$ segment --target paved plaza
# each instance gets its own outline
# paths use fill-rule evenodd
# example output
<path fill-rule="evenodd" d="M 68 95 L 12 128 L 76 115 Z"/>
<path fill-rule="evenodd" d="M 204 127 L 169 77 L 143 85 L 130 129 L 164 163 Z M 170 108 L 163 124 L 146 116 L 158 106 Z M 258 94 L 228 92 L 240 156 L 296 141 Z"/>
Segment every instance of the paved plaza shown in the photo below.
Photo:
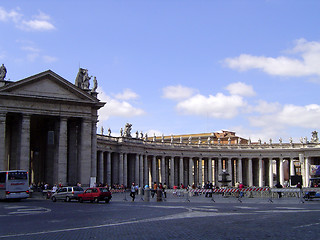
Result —
<path fill-rule="evenodd" d="M 61 201 L 55 203 L 40 196 L 18 202 L 0 202 L 0 239 L 297 239 L 316 238 L 320 233 L 320 201 L 313 201 L 302 203 L 299 198 L 288 198 L 274 199 L 271 203 L 268 198 L 243 198 L 240 202 L 237 198 L 217 196 L 212 199 L 201 196 L 186 198 L 169 195 L 166 201 L 157 202 L 155 198 L 146 203 L 138 194 L 135 202 L 130 201 L 129 196 L 117 192 L 109 204 L 79 203 L 75 201 L 69 203 Z"/>

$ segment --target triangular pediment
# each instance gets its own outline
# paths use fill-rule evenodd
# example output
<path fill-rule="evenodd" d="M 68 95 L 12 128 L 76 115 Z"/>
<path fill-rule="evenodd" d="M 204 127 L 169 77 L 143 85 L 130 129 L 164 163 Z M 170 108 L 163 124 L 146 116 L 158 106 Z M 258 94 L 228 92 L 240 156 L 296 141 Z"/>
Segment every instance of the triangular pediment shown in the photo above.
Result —
<path fill-rule="evenodd" d="M 34 97 L 47 98 L 61 100 L 72 101 L 99 102 L 99 100 L 92 96 L 87 92 L 83 90 L 61 77 L 50 70 L 19 81 L 11 83 L 1 88 L 0 89 L 0 94 L 3 95 L 4 94 L 12 96 Z"/>

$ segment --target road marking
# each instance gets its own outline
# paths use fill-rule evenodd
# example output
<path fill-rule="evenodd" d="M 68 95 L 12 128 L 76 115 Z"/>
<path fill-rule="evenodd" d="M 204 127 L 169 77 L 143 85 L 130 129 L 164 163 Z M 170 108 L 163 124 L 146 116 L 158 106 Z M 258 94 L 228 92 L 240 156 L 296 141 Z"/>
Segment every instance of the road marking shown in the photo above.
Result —
<path fill-rule="evenodd" d="M 76 231 L 91 229 L 95 229 L 100 228 L 117 226 L 129 224 L 142 223 L 147 223 L 157 221 L 171 220 L 178 219 L 190 218 L 205 217 L 223 216 L 238 215 L 244 215 L 249 213 L 223 213 L 209 212 L 197 211 L 193 211 L 192 208 L 184 208 L 188 211 L 186 212 L 160 217 L 146 219 L 136 220 L 122 222 L 114 223 L 99 225 L 91 226 L 87 226 L 75 228 L 62 229 L 58 230 L 45 231 L 30 233 L 16 234 L 8 235 L 4 235 L 0 236 L 0 238 L 18 237 L 23 236 L 29 236 L 46 234 L 53 233 L 58 233 Z"/>
<path fill-rule="evenodd" d="M 320 225 L 320 223 L 311 223 L 313 224 L 302 225 L 294 227 L 292 228 L 299 228 L 312 227 L 318 225 Z"/>
<path fill-rule="evenodd" d="M 9 210 L 8 213 L 1 215 L 0 216 L 0 217 L 11 216 L 17 216 L 21 215 L 22 216 L 40 214 L 51 212 L 51 209 L 40 207 L 19 206 L 17 205 L 9 206 L 11 205 L 5 205 L 4 208 L 5 210 Z"/>

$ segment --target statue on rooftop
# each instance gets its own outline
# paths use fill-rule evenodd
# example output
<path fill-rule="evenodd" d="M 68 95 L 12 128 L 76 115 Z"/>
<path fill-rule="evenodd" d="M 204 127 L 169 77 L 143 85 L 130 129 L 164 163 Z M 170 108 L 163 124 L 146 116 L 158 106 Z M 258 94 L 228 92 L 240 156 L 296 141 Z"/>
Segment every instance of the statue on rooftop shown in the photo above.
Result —
<path fill-rule="evenodd" d="M 311 142 L 314 143 L 318 143 L 319 142 L 318 133 L 317 131 L 313 131 L 312 134 Z"/>
<path fill-rule="evenodd" d="M 4 65 L 3 63 L 0 68 L 0 81 L 3 81 L 6 76 L 7 70 L 5 66 Z"/>
<path fill-rule="evenodd" d="M 128 123 L 126 123 L 124 131 L 124 137 L 132 138 L 131 137 L 132 124 Z"/>
<path fill-rule="evenodd" d="M 92 77 L 91 75 L 89 78 L 88 71 L 87 69 L 79 68 L 79 72 L 78 73 L 75 81 L 75 85 L 82 89 L 87 90 L 89 89 L 90 83 L 91 82 L 89 82 Z"/>

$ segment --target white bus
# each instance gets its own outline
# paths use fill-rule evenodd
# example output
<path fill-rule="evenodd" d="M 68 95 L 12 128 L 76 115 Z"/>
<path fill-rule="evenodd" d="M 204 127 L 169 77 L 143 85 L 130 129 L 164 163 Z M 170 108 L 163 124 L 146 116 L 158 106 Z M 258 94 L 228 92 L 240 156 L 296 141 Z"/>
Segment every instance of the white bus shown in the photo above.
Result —
<path fill-rule="evenodd" d="M 29 187 L 28 172 L 24 170 L 12 170 L 8 171 L 0 171 L 0 199 L 24 199 L 29 197 Z"/>

